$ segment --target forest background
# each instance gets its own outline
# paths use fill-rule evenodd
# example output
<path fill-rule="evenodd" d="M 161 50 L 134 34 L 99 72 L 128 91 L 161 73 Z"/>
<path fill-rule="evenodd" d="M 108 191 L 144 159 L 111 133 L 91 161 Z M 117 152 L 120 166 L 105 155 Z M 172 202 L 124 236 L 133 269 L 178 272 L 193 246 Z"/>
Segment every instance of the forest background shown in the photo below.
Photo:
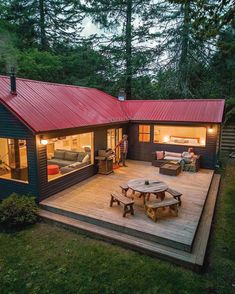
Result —
<path fill-rule="evenodd" d="M 0 74 L 7 75 L 14 67 L 18 77 L 97 88 L 116 96 L 125 94 L 127 99 L 202 99 L 226 99 L 226 112 L 225 123 L 235 124 L 235 7 L 233 1 L 219 0 L 214 1 L 210 0 L 174 0 L 168 1 L 156 0 L 6 0 L 0 0 Z"/>

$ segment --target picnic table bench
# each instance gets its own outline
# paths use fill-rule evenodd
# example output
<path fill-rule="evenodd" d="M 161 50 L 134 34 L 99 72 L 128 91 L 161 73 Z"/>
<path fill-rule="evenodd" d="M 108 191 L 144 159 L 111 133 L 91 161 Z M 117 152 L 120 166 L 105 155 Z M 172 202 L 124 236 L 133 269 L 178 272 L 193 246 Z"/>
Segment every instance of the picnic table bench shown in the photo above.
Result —
<path fill-rule="evenodd" d="M 173 198 L 179 201 L 179 206 L 181 206 L 181 199 L 182 193 L 170 188 L 167 188 L 166 192 L 167 192 L 173 196 Z"/>
<path fill-rule="evenodd" d="M 126 196 L 127 196 L 127 192 L 129 189 L 128 185 L 124 183 L 120 185 L 121 190 L 123 195 Z"/>
<path fill-rule="evenodd" d="M 179 200 L 175 199 L 166 199 L 168 200 L 163 200 L 160 202 L 147 202 L 145 205 L 145 209 L 147 216 L 151 218 L 152 219 L 156 222 L 158 217 L 158 210 L 162 208 L 169 207 L 170 211 L 176 216 L 178 215 L 178 210 Z"/>
<path fill-rule="evenodd" d="M 124 217 L 125 217 L 127 213 L 131 213 L 131 215 L 134 215 L 134 211 L 133 206 L 134 202 L 133 200 L 128 198 L 122 194 L 118 192 L 115 192 L 111 193 L 110 207 L 114 206 L 113 205 L 113 203 L 117 203 L 118 205 L 122 204 L 124 209 L 123 216 Z"/>

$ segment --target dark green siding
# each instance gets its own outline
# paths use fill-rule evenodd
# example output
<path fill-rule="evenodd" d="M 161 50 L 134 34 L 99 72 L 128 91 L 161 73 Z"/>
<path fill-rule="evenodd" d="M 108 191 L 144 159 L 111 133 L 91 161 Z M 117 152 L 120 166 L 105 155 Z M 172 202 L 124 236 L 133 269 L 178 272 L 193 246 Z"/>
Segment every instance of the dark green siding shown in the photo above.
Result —
<path fill-rule="evenodd" d="M 97 173 L 97 164 L 87 167 L 54 180 L 48 182 L 47 177 L 47 167 L 46 150 L 46 146 L 40 145 L 40 134 L 37 137 L 37 151 L 39 171 L 39 190 L 40 195 L 39 199 L 41 200 L 46 198 L 73 185 L 82 181 L 92 176 Z M 83 128 L 68 130 L 64 130 L 55 132 L 45 133 L 43 135 L 44 138 L 51 138 L 68 135 L 67 136 L 80 133 L 89 132 L 94 132 L 94 143 L 95 155 L 97 155 L 98 149 L 107 149 L 107 129 L 122 127 L 123 133 L 127 131 L 127 124 L 120 125 L 116 124 L 114 125 L 107 126 L 88 128 Z"/>
<path fill-rule="evenodd" d="M 35 137 L 31 131 L 15 116 L 4 106 L 0 104 L 0 137 L 7 138 L 14 138 L 25 139 L 27 143 L 27 149 L 29 173 L 29 182 L 28 184 L 10 180 L 5 180 L 0 178 L 0 199 L 6 197 L 13 192 L 21 194 L 30 194 L 38 197 L 38 189 L 37 180 L 38 176 L 37 171 L 36 148 Z"/>

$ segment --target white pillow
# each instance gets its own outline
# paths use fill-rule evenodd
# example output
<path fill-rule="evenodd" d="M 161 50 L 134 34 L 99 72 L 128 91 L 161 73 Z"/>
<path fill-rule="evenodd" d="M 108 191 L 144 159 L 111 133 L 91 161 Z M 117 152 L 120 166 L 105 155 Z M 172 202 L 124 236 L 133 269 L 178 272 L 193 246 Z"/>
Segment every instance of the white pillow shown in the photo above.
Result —
<path fill-rule="evenodd" d="M 88 162 L 90 158 L 88 153 L 84 158 L 83 157 L 82 163 L 84 163 Z"/>

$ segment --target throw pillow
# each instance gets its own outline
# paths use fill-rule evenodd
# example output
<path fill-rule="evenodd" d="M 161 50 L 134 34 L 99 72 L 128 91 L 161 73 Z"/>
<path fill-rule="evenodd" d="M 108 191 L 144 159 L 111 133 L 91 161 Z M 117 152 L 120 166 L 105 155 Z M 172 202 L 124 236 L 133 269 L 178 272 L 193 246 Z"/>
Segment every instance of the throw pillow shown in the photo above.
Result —
<path fill-rule="evenodd" d="M 170 157 L 174 157 L 181 158 L 181 156 L 182 158 L 181 153 L 169 152 L 165 152 L 165 156 Z"/>
<path fill-rule="evenodd" d="M 84 158 L 83 157 L 82 163 L 87 163 L 89 160 L 90 158 L 88 153 Z"/>
<path fill-rule="evenodd" d="M 79 152 L 77 156 L 77 161 L 82 162 L 82 161 L 86 155 L 86 153 L 84 152 Z"/>
<path fill-rule="evenodd" d="M 156 159 L 159 160 L 163 160 L 164 158 L 164 151 L 156 151 Z"/>
<path fill-rule="evenodd" d="M 77 163 L 70 164 L 69 167 L 74 168 L 79 168 L 81 164 L 80 162 L 75 162 Z"/>
<path fill-rule="evenodd" d="M 74 152 L 72 152 L 66 151 L 65 154 L 65 160 L 72 161 L 77 161 L 77 158 L 78 154 Z"/>
<path fill-rule="evenodd" d="M 65 153 L 65 151 L 55 150 L 54 154 L 54 158 L 59 159 L 64 159 Z"/>

